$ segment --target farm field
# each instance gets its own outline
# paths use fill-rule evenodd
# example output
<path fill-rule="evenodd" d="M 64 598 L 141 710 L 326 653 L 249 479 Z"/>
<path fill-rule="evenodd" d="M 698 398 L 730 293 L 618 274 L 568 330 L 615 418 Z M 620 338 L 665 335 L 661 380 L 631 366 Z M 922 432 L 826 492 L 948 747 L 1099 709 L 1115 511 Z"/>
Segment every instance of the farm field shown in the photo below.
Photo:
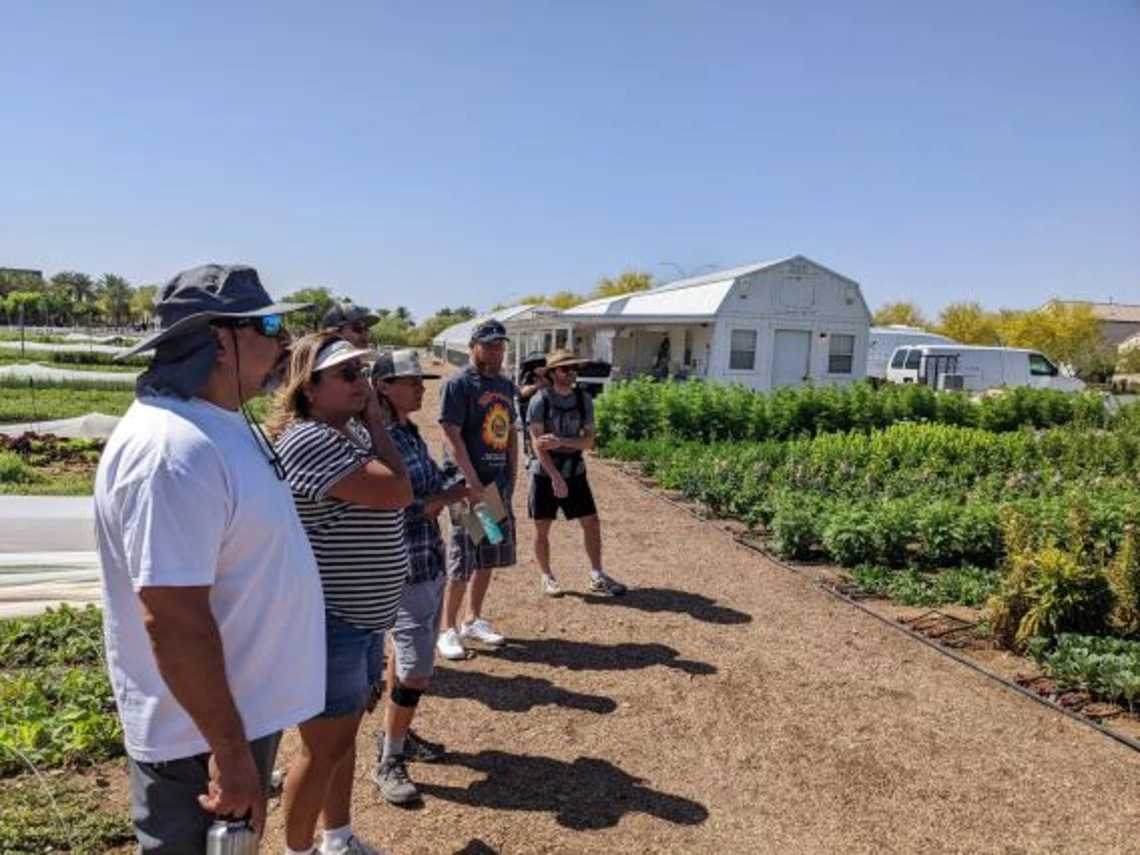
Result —
<path fill-rule="evenodd" d="M 580 593 L 586 570 L 577 532 L 565 523 L 555 526 L 551 544 L 567 596 L 555 602 L 541 597 L 529 552 L 524 490 L 514 496 L 521 531 L 520 566 L 498 574 L 489 599 L 489 616 L 509 636 L 507 647 L 442 667 L 418 717 L 422 733 L 449 744 L 445 763 L 411 767 L 427 798 L 424 809 L 406 813 L 378 802 L 368 781 L 376 719 L 366 722 L 358 744 L 356 828 L 391 852 L 621 852 L 717 850 L 728 852 L 1016 851 L 1033 852 L 1126 851 L 1140 814 L 1140 764 L 1130 750 L 1005 690 L 832 599 L 813 585 L 647 492 L 618 464 L 597 460 L 591 475 L 606 528 L 607 567 L 635 587 L 624 600 L 597 599 Z M 0 780 L 0 851 L 131 851 L 125 836 L 125 776 L 98 654 L 98 613 L 63 613 L 35 624 L 0 623 L 1 685 L 14 699 L 0 732 L 41 768 L 71 831 L 62 833 L 41 787 L 22 763 L 8 763 Z M 1057 667 L 1071 668 L 1091 651 L 1059 638 Z M 419 422 L 438 451 L 434 382 Z M 280 808 L 272 807 L 265 849 L 278 852 L 282 844 Z M 19 731 L 21 709 L 41 723 L 36 731 Z M 286 734 L 281 764 L 297 751 L 294 734 Z M 606 454 L 621 446 L 607 434 Z"/>
<path fill-rule="evenodd" d="M 974 642 L 1034 655 L 1058 691 L 1079 690 L 1089 701 L 1115 704 L 1108 713 L 1135 712 L 1140 698 L 1140 408 L 1133 405 L 1106 410 L 1099 396 L 1019 390 L 973 402 L 961 395 L 937 395 L 922 387 L 787 390 L 767 397 L 725 387 L 630 384 L 610 391 L 598 404 L 602 454 L 637 463 L 644 474 L 717 515 L 738 519 L 775 554 L 792 561 L 840 564 L 839 585 L 855 594 L 930 607 L 954 604 L 978 610 Z M 1078 668 L 1068 652 L 1083 650 Z M 1107 649 L 1098 639 L 1115 638 Z"/>

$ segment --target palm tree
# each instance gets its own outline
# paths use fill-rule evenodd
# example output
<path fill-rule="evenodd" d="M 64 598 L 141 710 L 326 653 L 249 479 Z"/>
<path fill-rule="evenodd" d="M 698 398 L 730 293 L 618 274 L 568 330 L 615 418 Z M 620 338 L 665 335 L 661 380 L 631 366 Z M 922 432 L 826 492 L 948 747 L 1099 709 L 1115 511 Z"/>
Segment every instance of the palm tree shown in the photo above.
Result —
<path fill-rule="evenodd" d="M 101 307 L 110 324 L 114 326 L 121 326 L 125 324 L 130 315 L 133 290 L 126 278 L 112 274 L 105 274 L 101 279 L 99 285 Z"/>

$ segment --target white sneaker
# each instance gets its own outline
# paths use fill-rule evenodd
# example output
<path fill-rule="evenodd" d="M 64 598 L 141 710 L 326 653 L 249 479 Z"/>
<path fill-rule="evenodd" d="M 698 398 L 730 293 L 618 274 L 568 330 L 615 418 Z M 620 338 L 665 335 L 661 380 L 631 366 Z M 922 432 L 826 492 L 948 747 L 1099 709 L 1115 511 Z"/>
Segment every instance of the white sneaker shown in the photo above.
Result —
<path fill-rule="evenodd" d="M 453 628 L 445 631 L 439 635 L 437 642 L 437 651 L 443 658 L 451 660 L 459 660 L 467 658 L 467 652 L 460 640 L 460 634 Z"/>
<path fill-rule="evenodd" d="M 541 574 L 541 590 L 544 595 L 553 598 L 557 598 L 563 596 L 563 591 L 557 579 L 553 575 L 545 574 Z"/>
<path fill-rule="evenodd" d="M 468 623 L 463 624 L 460 631 L 461 638 L 473 640 L 491 646 L 500 646 L 506 641 L 503 636 L 495 632 L 486 620 L 480 618 Z"/>
<path fill-rule="evenodd" d="M 346 843 L 323 845 L 317 850 L 320 855 L 384 855 L 383 851 L 376 848 L 366 843 L 354 835 Z"/>

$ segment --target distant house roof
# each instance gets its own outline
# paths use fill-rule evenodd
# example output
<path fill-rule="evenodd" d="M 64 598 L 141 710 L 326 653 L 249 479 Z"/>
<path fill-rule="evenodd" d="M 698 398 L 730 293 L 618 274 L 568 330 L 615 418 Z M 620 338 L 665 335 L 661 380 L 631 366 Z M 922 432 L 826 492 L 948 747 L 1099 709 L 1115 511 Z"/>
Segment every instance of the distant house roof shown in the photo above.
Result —
<path fill-rule="evenodd" d="M 607 317 L 659 317 L 710 318 L 715 316 L 733 284 L 740 277 L 778 265 L 790 259 L 782 259 L 717 271 L 668 283 L 655 288 L 614 297 L 600 298 L 583 303 L 564 311 L 562 315 L 569 318 Z"/>
<path fill-rule="evenodd" d="M 1140 305 L 1136 304 L 1106 303 L 1083 301 L 1056 301 L 1061 305 L 1068 306 L 1089 305 L 1095 317 L 1105 322 L 1132 323 L 1140 324 Z"/>
<path fill-rule="evenodd" d="M 561 316 L 568 319 L 581 319 L 619 317 L 631 319 L 696 320 L 710 319 L 716 315 L 734 283 L 740 278 L 796 260 L 803 261 L 853 284 L 851 280 L 799 255 L 713 272 L 668 283 L 652 289 L 585 302 L 562 312 Z"/>

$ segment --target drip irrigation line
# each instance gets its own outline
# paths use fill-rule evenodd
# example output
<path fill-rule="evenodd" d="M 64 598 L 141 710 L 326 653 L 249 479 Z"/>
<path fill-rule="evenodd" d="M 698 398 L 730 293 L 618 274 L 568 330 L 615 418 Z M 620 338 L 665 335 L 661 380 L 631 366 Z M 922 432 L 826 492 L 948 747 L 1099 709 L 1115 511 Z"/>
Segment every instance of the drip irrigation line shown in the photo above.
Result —
<path fill-rule="evenodd" d="M 714 525 L 713 521 L 661 492 L 644 484 L 636 476 L 633 481 L 637 487 L 671 506 L 680 510 L 728 537 L 735 543 L 762 556 L 784 570 L 805 579 L 815 587 L 841 602 L 853 607 L 895 631 L 923 644 L 998 684 L 1074 721 L 1135 751 L 1140 753 L 1140 741 L 1118 732 L 1067 708 L 985 667 L 952 649 L 867 607 L 853 598 L 819 581 L 803 570 L 788 563 L 747 538 Z"/>

